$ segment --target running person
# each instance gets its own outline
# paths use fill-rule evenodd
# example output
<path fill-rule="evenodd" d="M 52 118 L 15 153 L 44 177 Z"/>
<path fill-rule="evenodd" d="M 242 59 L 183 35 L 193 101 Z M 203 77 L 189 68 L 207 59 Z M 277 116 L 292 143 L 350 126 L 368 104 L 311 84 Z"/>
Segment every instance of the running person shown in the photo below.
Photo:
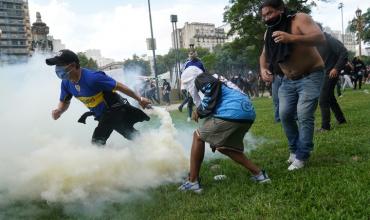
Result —
<path fill-rule="evenodd" d="M 55 71 L 57 76 L 62 80 L 61 87 L 60 101 L 57 108 L 52 111 L 52 119 L 57 120 L 69 107 L 70 101 L 73 96 L 80 100 L 90 111 L 84 114 L 78 121 L 84 124 L 88 116 L 94 116 L 95 120 L 99 121 L 98 125 L 95 129 L 92 138 L 92 143 L 98 145 L 105 145 L 107 140 L 113 131 L 115 130 L 126 138 L 132 140 L 138 132 L 133 126 L 136 122 L 148 121 L 150 118 L 142 111 L 130 105 L 127 100 L 119 95 L 116 91 L 119 91 L 137 100 L 142 108 L 149 107 L 150 101 L 145 98 L 139 96 L 125 85 L 116 81 L 101 71 L 96 72 L 91 70 L 80 67 L 78 56 L 73 52 L 69 50 L 62 50 L 54 57 L 46 60 L 47 65 L 55 65 Z"/>

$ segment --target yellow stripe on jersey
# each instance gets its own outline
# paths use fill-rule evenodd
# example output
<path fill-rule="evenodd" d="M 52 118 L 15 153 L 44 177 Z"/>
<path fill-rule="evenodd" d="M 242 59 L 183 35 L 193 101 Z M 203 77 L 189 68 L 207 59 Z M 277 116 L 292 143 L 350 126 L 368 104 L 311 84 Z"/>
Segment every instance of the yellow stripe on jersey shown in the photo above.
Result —
<path fill-rule="evenodd" d="M 104 101 L 104 97 L 103 92 L 101 92 L 95 95 L 96 96 L 84 97 L 75 97 L 77 98 L 82 102 L 84 103 L 86 107 L 91 108 L 93 108 L 97 106 Z"/>

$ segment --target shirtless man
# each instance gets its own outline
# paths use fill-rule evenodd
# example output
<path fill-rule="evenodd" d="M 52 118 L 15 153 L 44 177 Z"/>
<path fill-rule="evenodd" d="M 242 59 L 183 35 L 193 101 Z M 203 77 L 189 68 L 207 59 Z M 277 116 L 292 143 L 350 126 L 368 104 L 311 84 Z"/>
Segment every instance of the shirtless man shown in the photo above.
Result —
<path fill-rule="evenodd" d="M 293 170 L 302 168 L 308 159 L 313 148 L 314 118 L 314 113 L 317 107 L 322 83 L 324 75 L 324 63 L 315 46 L 325 42 L 325 37 L 318 26 L 309 15 L 302 13 L 289 14 L 282 0 L 264 0 L 261 5 L 260 10 L 263 20 L 267 26 L 264 49 L 260 57 L 260 66 L 261 76 L 264 81 L 271 82 L 273 78 L 272 74 L 278 65 L 284 74 L 282 84 L 278 91 L 279 101 L 279 114 L 286 135 L 288 140 L 290 155 L 288 161 L 290 165 L 287 170 Z M 294 118 L 297 114 L 298 122 Z"/>

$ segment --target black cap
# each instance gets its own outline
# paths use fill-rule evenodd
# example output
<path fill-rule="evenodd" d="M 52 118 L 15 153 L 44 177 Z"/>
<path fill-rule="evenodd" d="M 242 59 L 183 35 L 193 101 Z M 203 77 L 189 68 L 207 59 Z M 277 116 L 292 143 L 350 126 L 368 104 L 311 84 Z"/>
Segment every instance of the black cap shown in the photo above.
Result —
<path fill-rule="evenodd" d="M 79 64 L 79 59 L 78 57 L 73 51 L 69 50 L 65 49 L 67 50 L 60 50 L 55 57 L 47 59 L 46 60 L 46 64 L 49 65 L 64 65 L 68 64 L 73 63 Z"/>

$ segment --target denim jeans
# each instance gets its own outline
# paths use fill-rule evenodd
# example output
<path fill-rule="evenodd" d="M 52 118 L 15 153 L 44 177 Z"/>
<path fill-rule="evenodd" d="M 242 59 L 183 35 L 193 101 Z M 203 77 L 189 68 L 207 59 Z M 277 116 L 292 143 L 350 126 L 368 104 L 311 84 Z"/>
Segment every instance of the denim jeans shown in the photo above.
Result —
<path fill-rule="evenodd" d="M 272 84 L 272 97 L 274 108 L 274 116 L 275 122 L 280 122 L 279 111 L 279 101 L 278 92 L 279 88 L 281 85 L 283 77 L 278 74 L 275 74 L 274 77 Z"/>
<path fill-rule="evenodd" d="M 279 95 L 279 110 L 281 122 L 287 138 L 290 152 L 296 154 L 296 158 L 300 160 L 307 160 L 309 157 L 314 145 L 313 143 L 314 125 L 314 114 L 317 107 L 325 71 L 321 71 L 316 71 L 298 80 L 290 80 L 284 77 L 278 93 Z M 296 113 L 297 113 L 297 120 L 295 119 Z"/>

